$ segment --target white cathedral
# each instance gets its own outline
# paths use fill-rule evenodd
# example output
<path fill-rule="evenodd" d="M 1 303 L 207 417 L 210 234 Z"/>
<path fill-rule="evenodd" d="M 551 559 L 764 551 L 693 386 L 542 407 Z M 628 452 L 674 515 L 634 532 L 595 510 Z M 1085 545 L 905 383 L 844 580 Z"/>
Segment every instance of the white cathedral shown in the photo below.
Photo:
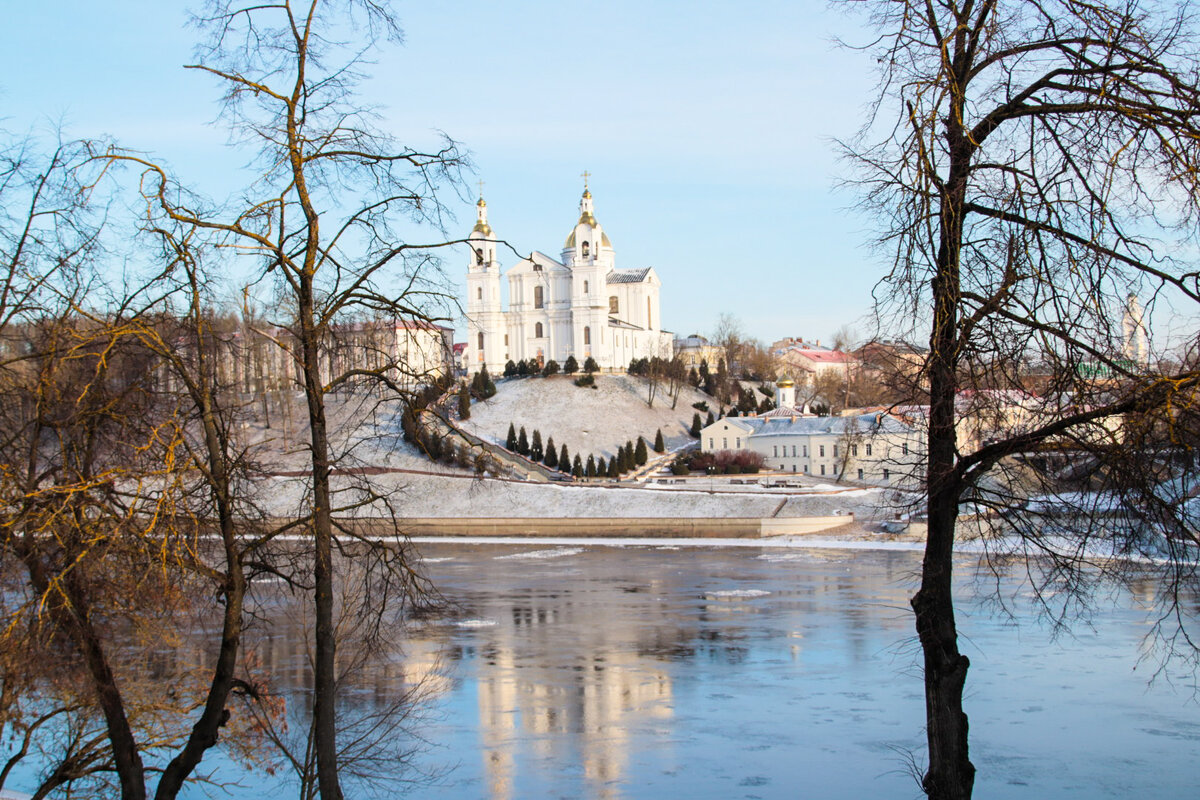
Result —
<path fill-rule="evenodd" d="M 622 369 L 633 359 L 657 356 L 670 359 L 674 336 L 660 327 L 660 281 L 653 268 L 617 270 L 611 241 L 594 217 L 592 196 L 585 183 L 578 222 L 565 241 L 560 262 L 536 250 L 507 271 L 509 310 L 502 307 L 499 263 L 496 254 L 497 238 L 487 220 L 487 204 L 481 197 L 477 204 L 477 221 L 468 239 L 472 249 L 467 279 L 468 293 L 467 313 L 468 335 L 464 360 L 467 371 L 474 374 L 485 365 L 492 375 L 502 374 L 507 361 L 533 360 L 541 364 L 553 359 L 561 365 L 573 354 L 581 368 L 589 356 L 604 370 Z"/>

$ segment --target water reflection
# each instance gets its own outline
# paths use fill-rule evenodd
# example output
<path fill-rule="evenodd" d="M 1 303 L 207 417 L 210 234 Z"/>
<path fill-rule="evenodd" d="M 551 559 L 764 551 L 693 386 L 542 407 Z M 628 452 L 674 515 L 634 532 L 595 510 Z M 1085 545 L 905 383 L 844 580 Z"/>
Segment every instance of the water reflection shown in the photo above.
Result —
<path fill-rule="evenodd" d="M 455 609 L 403 631 L 401 646 L 357 675 L 348 704 L 365 709 L 383 706 L 414 686 L 423 686 L 441 718 L 424 720 L 416 733 L 437 746 L 424 756 L 426 768 L 455 767 L 445 780 L 409 791 L 416 798 L 652 798 L 670 796 L 725 798 L 915 796 L 902 753 L 922 747 L 923 702 L 908 602 L 919 557 L 914 553 L 762 550 L 464 545 L 450 542 L 423 546 L 429 573 Z M 963 643 L 973 662 L 968 702 L 981 797 L 1022 797 L 1022 784 L 1040 785 L 1045 796 L 1091 798 L 1131 769 L 1152 793 L 1177 797 L 1191 781 L 1179 772 L 1200 734 L 1197 712 L 1162 684 L 1151 690 L 1132 672 L 1143 627 L 1127 604 L 1097 623 L 1109 636 L 1055 642 L 1034 626 L 1018 630 L 970 603 L 963 603 Z M 261 657 L 281 691 L 292 691 L 297 721 L 306 711 L 303 694 L 310 685 L 303 619 L 260 641 Z M 1150 581 L 1136 590 L 1137 600 L 1154 597 Z M 1113 748 L 1121 757 L 1094 758 Z"/>

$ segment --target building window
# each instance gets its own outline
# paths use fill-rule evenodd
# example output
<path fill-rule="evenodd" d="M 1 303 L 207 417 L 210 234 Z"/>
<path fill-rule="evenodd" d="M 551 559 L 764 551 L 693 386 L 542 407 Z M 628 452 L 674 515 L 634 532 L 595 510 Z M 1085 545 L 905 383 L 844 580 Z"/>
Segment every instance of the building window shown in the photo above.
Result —
<path fill-rule="evenodd" d="M 833 447 L 833 451 L 832 454 L 834 458 L 838 458 L 838 446 L 836 443 Z"/>
<path fill-rule="evenodd" d="M 825 446 L 820 444 L 819 449 L 819 456 L 824 458 L 825 454 Z"/>
<path fill-rule="evenodd" d="M 481 301 L 483 293 L 482 292 L 482 287 L 477 287 L 477 299 Z"/>
<path fill-rule="evenodd" d="M 590 326 L 585 326 L 583 330 L 583 341 L 584 345 L 590 345 Z"/>
<path fill-rule="evenodd" d="M 609 314 L 615 314 L 619 313 L 619 302 L 617 296 L 610 296 L 609 301 Z"/>
<path fill-rule="evenodd" d="M 803 445 L 802 448 L 802 453 L 803 457 L 807 458 L 809 454 L 807 445 Z"/>
<path fill-rule="evenodd" d="M 777 446 L 773 446 L 773 457 L 778 457 L 778 448 Z"/>
<path fill-rule="evenodd" d="M 509 344 L 509 335 L 505 333 L 504 338 L 504 346 L 507 348 Z"/>
<path fill-rule="evenodd" d="M 888 469 L 883 469 L 882 473 L 883 477 L 884 482 L 885 481 L 889 480 L 890 476 L 890 470 Z"/>
<path fill-rule="evenodd" d="M 824 464 L 823 464 L 821 465 L 820 466 L 820 473 L 821 475 L 825 475 L 826 469 Z"/>
<path fill-rule="evenodd" d="M 648 296 L 646 299 L 646 308 L 647 312 L 646 319 L 646 329 L 649 330 L 653 329 L 651 313 L 651 301 Z"/>
<path fill-rule="evenodd" d="M 535 326 L 535 338 L 543 338 L 544 331 L 542 323 L 538 322 Z"/>
<path fill-rule="evenodd" d="M 589 291 L 589 281 L 585 280 L 583 283 L 583 293 L 588 295 Z"/>
<path fill-rule="evenodd" d="M 851 455 L 855 457 L 858 455 L 858 450 L 857 445 L 851 445 Z"/>
<path fill-rule="evenodd" d="M 803 471 L 806 475 L 809 471 L 809 465 L 804 463 L 803 467 Z"/>
<path fill-rule="evenodd" d="M 736 440 L 736 448 L 739 449 L 741 448 L 740 438 L 739 436 Z"/>
<path fill-rule="evenodd" d="M 870 444 L 866 444 L 865 447 L 865 455 L 869 457 L 872 455 L 872 445 Z"/>
<path fill-rule="evenodd" d="M 481 248 L 475 248 L 476 260 L 476 265 L 482 265 L 484 262 L 483 256 L 483 252 Z"/>
<path fill-rule="evenodd" d="M 544 296 L 543 287 L 539 286 L 534 288 L 534 307 L 539 309 L 544 307 Z"/>
<path fill-rule="evenodd" d="M 479 350 L 483 350 L 484 346 L 484 333 L 480 332 L 477 336 L 478 348 Z"/>
<path fill-rule="evenodd" d="M 862 468 L 857 469 L 857 480 L 862 481 L 864 476 L 864 472 Z"/>
<path fill-rule="evenodd" d="M 794 458 L 797 454 L 797 448 L 794 444 L 791 448 L 791 454 Z"/>
<path fill-rule="evenodd" d="M 832 468 L 832 472 L 835 477 L 838 473 L 838 465 L 835 463 Z"/>
<path fill-rule="evenodd" d="M 710 450 L 714 449 L 714 439 L 710 437 L 709 440 L 709 448 Z"/>
<path fill-rule="evenodd" d="M 906 456 L 909 455 L 909 447 L 907 443 L 903 443 L 902 446 L 902 455 Z"/>
<path fill-rule="evenodd" d="M 590 247 L 589 242 L 585 240 L 582 243 L 582 254 L 585 258 L 589 256 L 590 251 Z"/>

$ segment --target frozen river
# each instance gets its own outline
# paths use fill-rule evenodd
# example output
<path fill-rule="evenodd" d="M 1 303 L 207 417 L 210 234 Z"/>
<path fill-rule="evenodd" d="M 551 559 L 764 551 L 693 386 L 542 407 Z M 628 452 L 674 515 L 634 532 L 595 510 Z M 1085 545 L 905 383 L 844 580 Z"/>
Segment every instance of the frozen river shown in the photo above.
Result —
<path fill-rule="evenodd" d="M 907 602 L 920 554 L 906 551 L 714 547 L 432 543 L 419 545 L 433 580 L 458 608 L 451 617 L 427 620 L 414 631 L 396 672 L 358 689 L 355 705 L 364 710 L 388 695 L 393 683 L 426 675 L 432 696 L 431 715 L 415 725 L 428 744 L 417 763 L 441 778 L 409 787 L 413 798 L 907 798 L 919 795 L 908 758 L 923 762 L 923 705 L 916 647 Z M 1032 618 L 1024 593 L 1006 578 L 1000 586 L 1016 598 L 1017 622 L 1003 618 L 971 591 L 974 561 L 960 561 L 962 649 L 973 659 L 966 693 L 979 798 L 1194 797 L 1200 776 L 1200 713 L 1190 680 L 1148 682 L 1157 662 L 1138 662 L 1151 587 L 1135 598 L 1123 593 L 1070 636 L 1055 639 Z M 261 797 L 265 787 L 256 778 L 254 790 L 238 796 Z"/>

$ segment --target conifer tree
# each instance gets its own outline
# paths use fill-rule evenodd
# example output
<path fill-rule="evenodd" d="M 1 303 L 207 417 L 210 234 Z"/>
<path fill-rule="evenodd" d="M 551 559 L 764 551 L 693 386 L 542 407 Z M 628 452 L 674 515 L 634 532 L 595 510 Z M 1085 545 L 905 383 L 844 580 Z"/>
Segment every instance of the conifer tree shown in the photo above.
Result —
<path fill-rule="evenodd" d="M 510 451 L 516 452 L 517 442 L 517 436 L 514 424 L 510 422 L 510 426 L 508 430 L 505 447 Z"/>
<path fill-rule="evenodd" d="M 492 397 L 496 394 L 496 386 L 487 369 L 485 364 L 478 375 L 480 386 L 478 394 L 483 399 L 488 399 Z"/>
<path fill-rule="evenodd" d="M 705 425 L 705 427 L 712 425 L 715 421 L 715 419 L 712 411 L 709 411 Z"/>
<path fill-rule="evenodd" d="M 528 456 L 530 450 L 528 437 L 524 426 L 522 426 L 519 431 L 517 442 L 517 452 L 524 456 Z"/>
<path fill-rule="evenodd" d="M 603 456 L 597 458 L 596 469 L 596 475 L 600 477 L 605 477 L 608 473 L 608 467 Z"/>
<path fill-rule="evenodd" d="M 510 378 L 516 376 L 518 371 L 517 365 L 512 360 L 508 360 L 505 366 L 503 374 L 504 378 Z"/>
<path fill-rule="evenodd" d="M 630 457 L 624 446 L 621 446 L 618 451 L 618 471 L 622 474 L 629 471 L 630 467 Z"/>
<path fill-rule="evenodd" d="M 584 474 L 582 462 L 580 457 L 577 453 L 574 457 L 573 465 L 571 471 L 572 475 L 577 478 L 582 478 Z"/>
<path fill-rule="evenodd" d="M 561 447 L 558 459 L 558 467 L 561 472 L 569 472 L 571 463 L 567 446 L 564 442 Z"/>
<path fill-rule="evenodd" d="M 589 375 L 599 371 L 599 367 L 596 361 L 590 356 L 588 356 L 585 361 L 583 369 Z"/>
<path fill-rule="evenodd" d="M 664 438 L 661 429 L 657 429 L 656 435 L 653 447 L 654 451 L 658 453 L 664 453 L 666 448 Z"/>
<path fill-rule="evenodd" d="M 700 438 L 702 427 L 701 419 L 699 413 L 695 412 L 693 418 L 692 425 L 689 432 L 695 438 Z"/>
<path fill-rule="evenodd" d="M 594 478 L 596 475 L 596 463 L 593 455 L 590 453 L 585 466 L 585 474 L 587 478 Z"/>
<path fill-rule="evenodd" d="M 552 436 L 547 438 L 543 463 L 550 468 L 556 468 L 558 463 L 558 454 Z"/>
<path fill-rule="evenodd" d="M 532 439 L 529 456 L 534 462 L 541 462 L 544 456 L 543 447 L 540 431 L 535 429 L 532 435 Z"/>
<path fill-rule="evenodd" d="M 564 374 L 571 375 L 577 372 L 579 368 L 578 363 L 574 355 L 569 355 L 565 362 L 564 361 L 563 370 Z"/>
<path fill-rule="evenodd" d="M 471 391 L 465 383 L 460 389 L 458 396 L 458 415 L 461 420 L 468 420 L 470 417 L 470 407 Z"/>
<path fill-rule="evenodd" d="M 615 479 L 619 478 L 619 464 L 618 457 L 614 456 L 610 461 L 608 465 L 607 476 L 610 478 Z"/>
<path fill-rule="evenodd" d="M 556 360 L 550 359 L 545 364 L 541 373 L 543 377 L 549 377 L 556 374 L 559 370 L 559 366 Z"/>
<path fill-rule="evenodd" d="M 644 438 L 639 436 L 634 454 L 634 461 L 637 466 L 644 466 L 648 460 L 648 450 Z"/>

